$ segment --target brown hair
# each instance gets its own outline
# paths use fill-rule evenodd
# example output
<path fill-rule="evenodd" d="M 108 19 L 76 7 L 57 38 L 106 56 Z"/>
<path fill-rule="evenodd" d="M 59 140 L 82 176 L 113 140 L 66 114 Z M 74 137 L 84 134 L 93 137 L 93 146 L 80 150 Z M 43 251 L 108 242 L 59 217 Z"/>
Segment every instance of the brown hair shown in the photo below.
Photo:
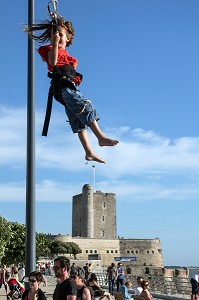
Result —
<path fill-rule="evenodd" d="M 24 28 L 24 31 L 28 33 L 29 37 L 33 39 L 39 43 L 45 43 L 50 41 L 51 34 L 52 30 L 52 22 L 48 20 L 45 20 L 40 23 L 36 24 L 31 24 Z M 71 21 L 67 20 L 67 21 L 62 18 L 63 17 L 58 17 L 57 20 L 57 25 L 60 25 L 66 29 L 68 39 L 69 39 L 66 46 L 68 47 L 69 46 L 72 44 L 74 37 L 74 29 L 72 25 Z M 34 32 L 37 31 L 43 31 L 42 33 L 37 35 Z"/>
<path fill-rule="evenodd" d="M 54 261 L 55 262 L 60 262 L 61 269 L 62 268 L 66 268 L 69 273 L 70 267 L 70 261 L 67 257 L 63 256 L 61 256 L 57 257 Z"/>
<path fill-rule="evenodd" d="M 34 271 L 29 274 L 29 278 L 32 276 L 36 277 L 37 282 L 42 282 L 43 281 L 43 277 L 41 272 L 37 271 Z"/>
<path fill-rule="evenodd" d="M 142 280 L 144 281 L 140 281 L 142 282 L 140 283 L 142 288 L 145 288 L 143 287 L 149 285 L 149 281 L 147 280 Z"/>

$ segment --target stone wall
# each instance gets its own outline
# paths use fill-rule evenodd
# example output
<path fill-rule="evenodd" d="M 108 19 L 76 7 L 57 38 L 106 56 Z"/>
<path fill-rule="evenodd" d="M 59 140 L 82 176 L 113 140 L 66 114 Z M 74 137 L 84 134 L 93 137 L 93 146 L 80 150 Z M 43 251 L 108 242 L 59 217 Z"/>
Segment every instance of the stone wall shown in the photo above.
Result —
<path fill-rule="evenodd" d="M 130 265 L 133 267 L 139 267 L 150 266 L 162 268 L 163 266 L 162 254 L 160 240 L 158 239 L 94 239 L 76 238 L 69 236 L 60 235 L 56 236 L 49 236 L 51 238 L 65 242 L 74 242 L 79 245 L 82 251 L 82 254 L 77 255 L 77 259 L 84 260 L 89 260 L 87 255 L 95 254 L 99 254 L 101 257 L 101 261 L 98 263 L 102 266 L 107 266 L 115 261 L 115 257 L 120 258 L 134 257 L 136 261 L 128 262 L 123 262 L 124 266 Z"/>
<path fill-rule="evenodd" d="M 120 256 L 131 256 L 136 258 L 136 260 L 132 262 L 133 267 L 134 266 L 146 266 L 163 267 L 162 251 L 161 246 L 160 240 L 158 238 L 154 239 L 120 239 Z"/>
<path fill-rule="evenodd" d="M 96 193 L 94 193 L 93 210 L 94 228 L 94 238 L 99 239 L 101 238 L 106 239 L 115 239 L 116 237 L 116 195 L 112 193 L 103 193 L 100 191 L 96 191 Z"/>
<path fill-rule="evenodd" d="M 188 273 L 189 273 L 187 268 L 177 269 L 172 269 L 147 267 L 145 268 L 132 268 L 132 270 L 131 274 L 126 274 L 126 279 L 131 280 L 131 281 L 135 287 L 136 283 L 136 280 L 137 276 L 141 276 L 146 279 L 149 280 L 150 284 L 150 288 L 153 293 L 157 293 L 170 295 L 174 295 L 174 294 L 183 296 L 184 295 L 190 295 L 191 293 L 191 286 Z"/>

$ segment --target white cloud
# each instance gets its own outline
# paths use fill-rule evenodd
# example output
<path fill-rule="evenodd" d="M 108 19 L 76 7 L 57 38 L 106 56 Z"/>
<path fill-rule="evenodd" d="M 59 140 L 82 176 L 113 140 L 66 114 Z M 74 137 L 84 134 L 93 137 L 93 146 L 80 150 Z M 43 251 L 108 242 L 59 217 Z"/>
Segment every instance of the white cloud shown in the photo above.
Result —
<path fill-rule="evenodd" d="M 199 193 L 198 186 L 199 154 L 199 137 L 183 137 L 173 140 L 159 135 L 152 131 L 146 131 L 140 128 L 134 130 L 127 126 L 106 129 L 106 134 L 111 137 L 120 139 L 120 144 L 115 147 L 99 147 L 96 138 L 89 132 L 91 143 L 95 151 L 107 161 L 106 165 L 95 164 L 96 185 L 103 191 L 116 193 L 117 197 L 135 201 L 157 199 L 164 199 L 183 200 L 188 198 L 195 199 Z M 49 134 L 47 138 L 41 136 L 44 115 L 41 111 L 36 111 L 36 171 L 41 177 L 37 180 L 36 195 L 37 201 L 71 201 L 72 195 L 81 192 L 81 188 L 87 179 L 86 172 L 92 177 L 92 171 L 85 167 L 84 152 L 78 140 L 78 136 L 71 133 L 68 123 L 65 126 L 65 114 L 54 109 L 49 130 Z M 16 169 L 22 169 L 25 173 L 26 155 L 26 108 L 20 108 L 0 107 L 0 168 L 12 172 Z M 0 186 L 1 193 L 0 201 L 23 201 L 25 197 L 25 183 L 21 183 L 19 177 L 19 182 L 6 180 Z"/>

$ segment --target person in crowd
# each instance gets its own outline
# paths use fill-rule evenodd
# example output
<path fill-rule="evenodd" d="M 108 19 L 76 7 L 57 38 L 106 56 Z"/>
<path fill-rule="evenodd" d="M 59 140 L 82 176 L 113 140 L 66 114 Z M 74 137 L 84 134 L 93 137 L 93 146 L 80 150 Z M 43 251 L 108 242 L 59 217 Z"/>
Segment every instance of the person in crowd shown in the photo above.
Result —
<path fill-rule="evenodd" d="M 89 288 L 85 286 L 84 277 L 85 279 L 85 274 L 84 269 L 80 267 L 75 267 L 77 268 L 72 268 L 70 272 L 70 275 L 74 282 L 77 288 L 77 300 L 91 300 L 91 294 Z"/>
<path fill-rule="evenodd" d="M 125 284 L 120 286 L 119 291 L 120 293 L 121 291 L 125 299 L 130 299 L 133 297 L 129 295 L 128 290 L 129 289 L 132 287 L 132 283 L 130 281 L 126 281 L 126 282 Z"/>
<path fill-rule="evenodd" d="M 44 276 L 45 274 L 46 268 L 46 264 L 44 262 L 41 267 L 41 271 Z"/>
<path fill-rule="evenodd" d="M 111 264 L 107 269 L 107 280 L 109 288 L 109 292 L 112 296 L 113 295 L 115 282 L 116 278 L 117 270 L 115 266 L 115 263 L 111 263 Z"/>
<path fill-rule="evenodd" d="M 57 279 L 57 284 L 53 294 L 53 300 L 76 300 L 77 293 L 77 289 L 75 284 L 71 278 L 69 276 L 70 264 L 70 260 L 64 256 L 59 256 L 61 257 L 57 257 L 54 261 L 54 265 L 53 269 L 54 269 L 55 276 Z"/>
<path fill-rule="evenodd" d="M 19 281 L 18 272 L 18 268 L 16 266 L 12 266 L 11 271 L 11 273 L 10 278 L 15 279 L 18 281 Z"/>
<path fill-rule="evenodd" d="M 141 286 L 141 283 L 144 279 L 140 276 L 138 276 L 137 279 L 137 285 L 134 290 L 134 295 L 140 295 L 143 289 Z"/>
<path fill-rule="evenodd" d="M 2 265 L 1 269 L 0 270 L 0 288 L 1 288 L 3 284 L 6 292 L 6 295 L 8 290 L 6 279 L 6 272 L 7 268 L 6 265 Z"/>
<path fill-rule="evenodd" d="M 153 297 L 149 291 L 149 282 L 148 280 L 144 280 L 141 282 L 141 286 L 143 290 L 142 291 L 140 295 L 142 297 L 146 300 L 153 300 Z"/>
<path fill-rule="evenodd" d="M 46 275 L 42 274 L 42 278 L 43 286 L 46 287 L 47 285 L 47 279 Z"/>
<path fill-rule="evenodd" d="M 119 291 L 120 284 L 121 285 L 125 284 L 124 283 L 124 272 L 122 266 L 122 264 L 120 263 L 118 263 L 117 268 L 117 281 L 116 279 L 117 287 L 117 291 Z"/>
<path fill-rule="evenodd" d="M 44 275 L 48 276 L 49 274 L 48 263 L 45 263 L 45 274 Z"/>
<path fill-rule="evenodd" d="M 73 268 L 76 268 L 75 263 L 73 263 L 71 267 L 71 271 Z"/>
<path fill-rule="evenodd" d="M 89 278 L 92 272 L 92 264 L 90 262 L 88 265 L 88 276 Z"/>
<path fill-rule="evenodd" d="M 197 300 L 199 292 L 199 273 L 194 274 L 191 278 L 191 282 L 190 280 L 192 287 L 191 300 Z"/>
<path fill-rule="evenodd" d="M 97 282 L 97 277 L 95 273 L 91 273 L 90 277 L 87 282 L 88 286 L 89 287 L 93 290 L 94 294 L 94 297 L 99 297 L 99 300 L 101 300 L 105 297 L 107 297 L 108 300 L 111 300 L 111 296 L 110 293 L 107 292 L 103 290 L 99 284 Z"/>
<path fill-rule="evenodd" d="M 51 262 L 48 262 L 48 275 L 51 276 L 52 274 L 52 267 Z"/>
<path fill-rule="evenodd" d="M 88 268 L 88 264 L 87 262 L 83 268 L 85 273 L 85 281 L 87 281 L 89 276 Z"/>
<path fill-rule="evenodd" d="M 21 283 L 23 283 L 25 276 L 25 269 L 24 264 L 22 264 L 18 271 L 18 278 Z"/>
<path fill-rule="evenodd" d="M 15 288 L 16 288 L 17 288 L 19 296 L 23 293 L 25 289 L 23 283 L 19 281 L 18 274 L 18 268 L 15 266 L 14 265 L 11 269 L 11 274 L 9 279 L 7 283 L 10 291 L 9 291 L 7 295 L 9 297 L 7 298 L 12 297 L 13 293 L 15 292 Z M 13 288 L 14 286 L 16 287 L 14 288 Z"/>
<path fill-rule="evenodd" d="M 29 274 L 29 282 L 30 288 L 24 291 L 24 292 L 22 295 L 22 300 L 46 300 L 45 294 L 44 293 L 39 287 L 39 286 L 42 281 L 42 273 L 38 271 L 34 271 Z"/>
<path fill-rule="evenodd" d="M 5 277 L 6 283 L 9 279 L 11 274 L 11 268 L 7 266 L 6 267 Z"/>

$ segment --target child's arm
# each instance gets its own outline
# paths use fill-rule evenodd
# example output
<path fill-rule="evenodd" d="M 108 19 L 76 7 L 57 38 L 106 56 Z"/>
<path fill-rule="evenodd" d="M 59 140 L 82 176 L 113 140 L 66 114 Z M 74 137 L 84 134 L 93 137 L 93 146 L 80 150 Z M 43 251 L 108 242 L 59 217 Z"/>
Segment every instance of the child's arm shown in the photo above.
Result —
<path fill-rule="evenodd" d="M 48 62 L 53 66 L 55 66 L 57 64 L 58 54 L 58 45 L 60 38 L 58 30 L 56 33 L 52 35 L 52 48 L 53 49 L 49 50 L 48 55 Z"/>

